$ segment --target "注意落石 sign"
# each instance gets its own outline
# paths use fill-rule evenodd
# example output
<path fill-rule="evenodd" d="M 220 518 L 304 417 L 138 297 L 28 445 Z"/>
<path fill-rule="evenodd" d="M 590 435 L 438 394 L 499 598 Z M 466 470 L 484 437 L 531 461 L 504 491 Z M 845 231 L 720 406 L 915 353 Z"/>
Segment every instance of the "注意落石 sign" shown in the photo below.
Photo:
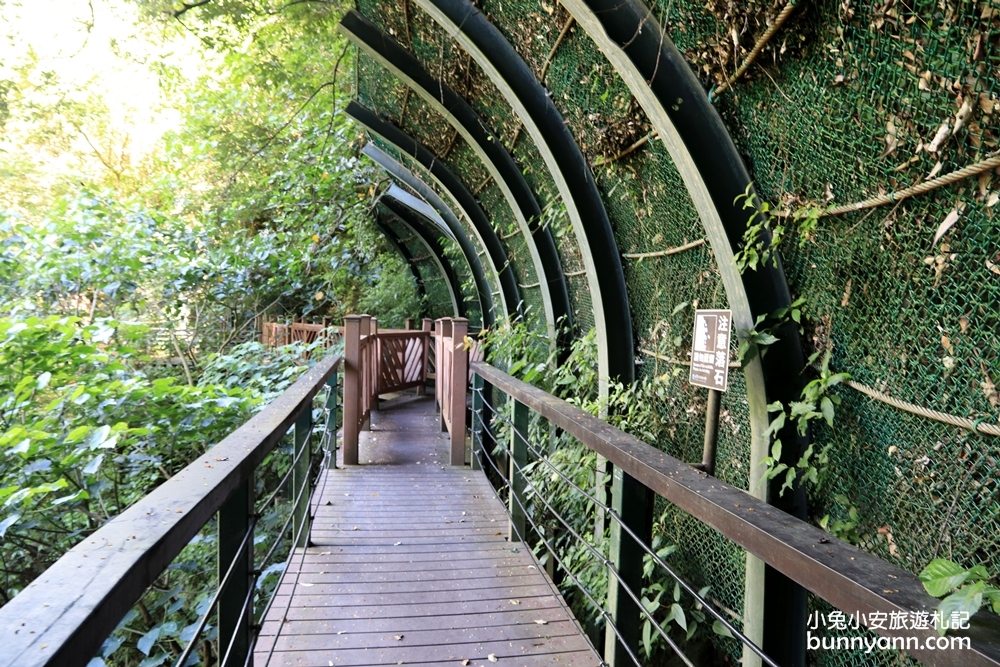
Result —
<path fill-rule="evenodd" d="M 695 316 L 689 382 L 694 385 L 725 392 L 728 385 L 729 351 L 731 335 L 732 310 L 695 310 Z"/>

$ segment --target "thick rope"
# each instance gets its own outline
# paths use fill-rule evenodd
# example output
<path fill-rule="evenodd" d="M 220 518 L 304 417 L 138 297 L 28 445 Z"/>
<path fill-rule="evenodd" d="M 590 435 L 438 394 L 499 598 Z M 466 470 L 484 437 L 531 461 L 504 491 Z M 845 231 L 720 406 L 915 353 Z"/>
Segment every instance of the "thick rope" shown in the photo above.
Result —
<path fill-rule="evenodd" d="M 974 420 L 945 413 L 920 406 L 895 398 L 865 385 L 849 379 L 846 383 L 852 388 L 874 399 L 892 406 L 909 413 L 952 425 L 978 433 L 995 436 L 1000 436 L 1000 426 L 992 424 L 983 423 L 983 420 Z"/>
<path fill-rule="evenodd" d="M 797 0 L 791 0 L 781 11 L 773 24 L 757 42 L 751 51 L 734 74 L 727 81 L 712 89 L 709 93 L 709 101 L 713 102 L 718 99 L 719 95 L 727 89 L 746 72 L 769 42 L 794 11 L 798 4 Z"/>
<path fill-rule="evenodd" d="M 904 199 L 931 191 L 1000 166 L 1000 153 L 979 162 L 939 177 L 905 189 L 874 197 L 856 203 L 839 206 L 820 212 L 820 217 L 835 215 L 862 210 L 899 202 Z M 777 217 L 789 217 L 795 213 L 791 210 L 776 210 L 771 213 Z"/>
<path fill-rule="evenodd" d="M 667 256 L 680 253 L 693 248 L 698 247 L 706 243 L 706 239 L 698 239 L 698 240 L 685 244 L 681 246 L 660 251 L 641 253 L 626 253 L 621 256 L 631 259 L 637 259 L 659 257 Z"/>

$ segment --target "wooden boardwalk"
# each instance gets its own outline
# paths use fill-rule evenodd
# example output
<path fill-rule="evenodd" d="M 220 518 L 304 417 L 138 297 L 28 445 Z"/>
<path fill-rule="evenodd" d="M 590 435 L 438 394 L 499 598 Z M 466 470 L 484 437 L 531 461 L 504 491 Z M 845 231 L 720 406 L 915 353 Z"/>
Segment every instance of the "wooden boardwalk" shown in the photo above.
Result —
<path fill-rule="evenodd" d="M 553 665 L 597 667 L 601 661 L 544 572 L 539 571 L 523 544 L 507 540 L 507 516 L 482 473 L 450 466 L 447 435 L 440 432 L 432 398 L 404 396 L 383 403 L 382 411 L 372 414 L 372 430 L 361 435 L 360 465 L 331 471 L 320 481 L 311 547 L 294 555 L 263 626 L 255 651 L 255 667 L 309 667 L 399 665 L 497 666 L 526 667 Z"/>

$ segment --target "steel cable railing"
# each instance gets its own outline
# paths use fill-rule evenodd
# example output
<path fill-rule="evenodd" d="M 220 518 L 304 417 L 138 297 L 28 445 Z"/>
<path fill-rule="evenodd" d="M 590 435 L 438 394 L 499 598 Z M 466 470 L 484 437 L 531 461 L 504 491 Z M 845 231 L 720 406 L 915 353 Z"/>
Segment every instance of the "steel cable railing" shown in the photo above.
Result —
<path fill-rule="evenodd" d="M 482 403 L 515 434 L 519 437 L 538 462 L 543 463 L 571 488 L 609 516 L 629 535 L 642 550 L 703 608 L 726 628 L 733 636 L 757 655 L 770 667 L 779 667 L 759 647 L 734 626 L 670 566 L 625 523 L 614 509 L 583 489 L 572 480 L 542 452 L 532 444 L 530 437 L 518 428 L 516 424 L 493 406 L 483 394 L 482 390 L 477 388 Z M 511 456 L 511 464 L 533 490 L 535 495 L 575 540 L 581 544 L 606 567 L 657 632 L 684 662 L 690 665 L 690 661 L 651 614 L 642 601 L 626 583 L 610 559 L 580 535 L 546 499 L 539 489 L 529 481 L 524 469 Z M 526 518 L 530 516 L 517 494 L 509 493 L 520 506 Z M 473 415 L 483 423 L 482 414 Z M 495 465 L 490 459 L 490 464 L 496 469 Z"/>
<path fill-rule="evenodd" d="M 216 588 L 189 641 L 175 663 L 175 667 L 184 667 L 205 631 L 209 619 L 212 615 L 220 597 L 229 585 L 249 540 L 253 539 L 257 525 L 265 512 L 275 504 L 282 491 L 293 477 L 304 456 L 309 458 L 308 472 L 293 491 L 294 495 L 286 518 L 265 555 L 260 560 L 261 565 L 269 563 L 284 541 L 289 528 L 297 515 L 297 509 L 306 501 L 311 511 L 316 488 L 312 485 L 329 467 L 336 454 L 335 421 L 336 375 L 332 384 L 328 384 L 328 394 L 324 402 L 321 435 L 315 453 L 309 446 L 314 422 L 310 413 L 309 427 L 303 436 L 304 446 L 296 448 L 287 470 L 264 501 L 258 505 L 233 559 L 228 564 L 225 575 Z M 263 572 L 262 567 L 255 567 L 237 619 L 243 618 L 250 608 Z M 301 545 L 304 531 L 308 530 L 310 521 L 298 521 L 293 532 L 291 545 Z M 227 667 L 237 639 L 235 632 L 225 647 L 219 667 Z M 253 637 L 243 665 L 250 664 L 260 625 L 253 624 Z M 280 590 L 280 580 L 259 617 L 265 618 Z M 296 551 L 293 547 L 286 560 L 285 573 Z M 269 662 L 274 649 L 273 642 L 266 657 Z M 299 549 L 302 561 L 305 556 L 305 547 Z M 299 430 L 297 425 L 290 432 Z"/>
<path fill-rule="evenodd" d="M 544 544 L 551 557 L 594 607 L 620 642 L 636 667 L 644 666 L 616 626 L 611 615 L 580 580 L 559 555 L 555 546 L 542 537 L 542 530 L 517 494 L 511 493 L 510 498 L 518 504 L 526 519 L 539 537 L 539 541 Z M 671 646 L 688 667 L 694 667 L 690 660 L 663 631 L 663 628 L 647 613 L 650 622 Z M 490 457 L 484 456 L 480 449 L 476 454 L 481 466 L 484 459 L 498 474 L 504 475 Z M 571 526 L 563 523 L 578 540 L 590 546 Z M 597 551 L 604 565 L 610 565 L 610 562 Z M 531 557 L 541 566 L 542 565 L 530 548 Z M 508 517 L 513 518 L 509 508 L 504 504 Z M 497 499 L 503 502 L 503 500 L 494 488 Z M 551 507 L 542 497 L 542 501 L 552 512 Z M 561 597 L 560 593 L 554 592 L 557 598 Z M 608 664 L 602 661 L 603 666 Z"/>
<path fill-rule="evenodd" d="M 528 435 L 522 432 L 515 423 L 489 404 L 485 397 L 482 397 L 483 403 L 522 440 L 537 460 L 548 467 L 576 492 L 580 494 L 613 519 L 659 567 L 712 616 L 722 624 L 733 636 L 761 658 L 768 666 L 779 667 L 756 644 L 733 626 L 722 613 L 718 611 L 691 585 L 685 580 L 671 567 L 622 520 L 617 511 L 588 492 L 572 481 L 559 467 L 554 465 L 545 454 L 532 445 Z M 541 494 L 537 494 L 559 521 L 569 529 L 563 518 L 546 502 Z M 574 538 L 583 540 L 574 532 Z M 587 546 L 594 550 L 593 546 L 584 541 Z"/>

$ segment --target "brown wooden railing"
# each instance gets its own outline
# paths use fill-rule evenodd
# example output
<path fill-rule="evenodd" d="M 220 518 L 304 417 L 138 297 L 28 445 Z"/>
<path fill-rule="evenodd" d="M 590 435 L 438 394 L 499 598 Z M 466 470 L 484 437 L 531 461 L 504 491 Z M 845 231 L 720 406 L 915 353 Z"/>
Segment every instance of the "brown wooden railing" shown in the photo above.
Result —
<path fill-rule="evenodd" d="M 343 460 L 345 465 L 356 465 L 359 461 L 358 445 L 360 432 L 369 428 L 371 411 L 378 409 L 378 395 L 426 385 L 430 360 L 436 360 L 435 395 L 440 408 L 442 430 L 451 433 L 451 464 L 464 466 L 466 434 L 466 396 L 469 379 L 468 370 L 469 353 L 465 346 L 468 320 L 445 318 L 434 321 L 424 319 L 422 330 L 400 330 L 378 331 L 376 321 L 368 315 L 347 315 L 344 326 L 344 409 Z"/>
<path fill-rule="evenodd" d="M 450 461 L 452 465 L 465 465 L 466 397 L 469 382 L 468 367 L 469 354 L 466 345 L 468 329 L 468 320 L 464 318 L 442 318 L 435 321 L 435 347 L 437 351 L 438 370 L 435 381 L 437 401 L 440 408 L 442 431 L 447 430 L 450 435 Z"/>
<path fill-rule="evenodd" d="M 474 375 L 472 415 L 473 467 L 490 472 L 507 487 L 512 534 L 523 535 L 531 527 L 537 536 L 546 534 L 536 526 L 534 514 L 554 516 L 568 532 L 576 530 L 551 507 L 526 474 L 529 462 L 550 468 L 553 480 L 557 478 L 612 520 L 607 554 L 575 532 L 574 542 L 607 568 L 609 585 L 606 600 L 589 598 L 606 620 L 605 662 L 612 666 L 637 664 L 641 623 L 647 619 L 669 644 L 672 639 L 641 604 L 644 564 L 649 559 L 664 570 L 708 612 L 755 655 L 744 652 L 744 665 L 756 660 L 775 665 L 694 587 L 684 581 L 650 546 L 652 495 L 658 495 L 824 600 L 878 634 L 878 640 L 929 665 L 959 667 L 1000 667 L 1000 618 L 984 610 L 974 615 L 968 628 L 939 638 L 933 624 L 919 628 L 870 622 L 895 615 L 932 617 L 939 601 L 927 594 L 917 576 L 839 539 L 693 467 L 587 413 L 576 406 L 521 381 L 484 362 L 471 364 Z M 531 411 L 613 464 L 611 504 L 570 482 L 564 471 L 548 462 L 550 442 L 533 440 L 528 424 Z M 500 421 L 510 429 L 506 455 L 508 465 L 494 462 L 489 449 L 496 441 L 491 429 Z M 543 539 L 544 545 L 569 582 L 591 596 L 560 557 L 558 548 Z M 507 397 L 506 407 L 500 407 L 500 392 Z M 671 644 L 684 661 L 680 647 Z"/>
<path fill-rule="evenodd" d="M 296 342 L 311 344 L 319 341 L 324 349 L 328 349 L 339 341 L 341 336 L 341 329 L 330 326 L 326 317 L 320 322 L 307 322 L 303 320 L 287 323 L 282 323 L 276 320 L 265 320 L 261 326 L 261 341 L 265 346 L 276 347 Z"/>

